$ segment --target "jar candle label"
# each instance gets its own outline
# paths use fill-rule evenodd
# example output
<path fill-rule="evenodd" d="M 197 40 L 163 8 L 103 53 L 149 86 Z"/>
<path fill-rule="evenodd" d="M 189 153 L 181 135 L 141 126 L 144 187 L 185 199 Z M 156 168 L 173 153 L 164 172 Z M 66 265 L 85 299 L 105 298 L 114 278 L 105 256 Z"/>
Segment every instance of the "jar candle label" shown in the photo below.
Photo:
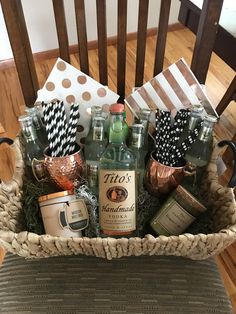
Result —
<path fill-rule="evenodd" d="M 100 225 L 102 230 L 107 230 L 117 232 L 125 232 L 134 231 L 136 228 L 136 221 L 135 188 L 135 171 L 125 171 L 121 170 L 117 171 L 107 170 L 100 170 L 99 175 L 99 185 L 100 189 L 99 194 L 99 200 L 100 204 L 99 208 L 100 212 Z"/>
<path fill-rule="evenodd" d="M 86 228 L 88 225 L 88 213 L 86 205 L 83 199 L 75 199 L 75 200 L 65 203 L 64 204 L 63 208 L 60 212 L 60 224 L 62 228 L 64 228 L 66 223 L 68 225 L 71 230 L 76 231 L 82 230 Z"/>
<path fill-rule="evenodd" d="M 154 218 L 151 224 L 151 225 L 156 232 L 159 233 L 158 231 L 159 227 L 160 227 L 166 231 L 165 234 L 168 235 L 178 235 L 182 233 L 195 219 L 195 218 L 176 202 L 174 202 L 176 201 L 172 202 L 162 211 Z"/>

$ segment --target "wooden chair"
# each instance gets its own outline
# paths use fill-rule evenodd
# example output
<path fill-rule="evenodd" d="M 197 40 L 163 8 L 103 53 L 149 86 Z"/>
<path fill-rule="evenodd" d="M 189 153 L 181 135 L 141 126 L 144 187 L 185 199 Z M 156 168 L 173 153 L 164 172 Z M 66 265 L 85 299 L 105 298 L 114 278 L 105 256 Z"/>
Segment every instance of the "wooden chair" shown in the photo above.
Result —
<path fill-rule="evenodd" d="M 13 53 L 21 87 L 26 105 L 30 107 L 34 104 L 39 86 L 33 57 L 23 11 L 21 1 L 17 0 L 1 0 L 2 8 Z M 200 22 L 194 51 L 192 61 L 192 69 L 198 79 L 203 84 L 205 81 L 219 18 L 216 10 L 214 14 L 209 14 L 212 10 L 213 5 L 220 10 L 220 5 L 223 0 L 217 0 L 217 5 L 208 0 L 204 0 L 204 7 Z M 127 0 L 118 0 L 117 51 L 117 92 L 120 96 L 120 102 L 125 98 L 126 72 L 126 50 L 127 28 Z M 106 0 L 96 0 L 98 41 L 97 39 L 99 66 L 99 79 L 102 84 L 107 85 L 108 81 L 107 50 Z M 148 12 L 149 0 L 139 1 L 139 11 L 137 33 L 136 68 L 134 69 L 135 73 L 135 86 L 141 86 L 143 83 Z M 154 63 L 153 76 L 162 71 L 165 51 L 166 39 L 171 0 L 161 0 L 159 24 L 157 30 L 156 50 L 153 55 Z M 78 39 L 78 47 L 81 70 L 87 74 L 90 74 L 88 53 L 88 45 L 85 19 L 84 0 L 75 0 L 75 9 Z M 63 0 L 48 0 L 52 2 L 53 6 L 58 39 L 60 57 L 70 63 L 70 56 L 64 6 Z M 201 60 L 200 64 L 197 60 Z"/>
<path fill-rule="evenodd" d="M 201 312 L 203 305 L 206 313 L 221 311 L 230 312 L 230 305 L 216 267 L 214 260 L 194 262 L 181 258 L 164 257 L 160 258 L 143 257 L 133 257 L 129 259 L 118 260 L 108 263 L 92 258 L 81 256 L 51 258 L 43 261 L 30 262 L 26 265 L 22 258 L 7 255 L 6 262 L 1 271 L 2 276 L 7 279 L 1 281 L 2 288 L 0 298 L 3 302 L 5 312 L 34 310 L 44 312 L 50 309 L 56 313 L 62 313 L 64 309 L 75 313 L 86 312 L 90 309 L 92 314 L 99 311 L 127 311 L 147 313 L 155 313 L 168 311 L 168 313 Z M 30 108 L 34 104 L 39 86 L 35 66 L 21 2 L 20 0 L 0 0 L 13 52 L 20 83 L 26 105 Z M 206 23 L 206 15 L 202 15 L 192 61 L 192 69 L 202 84 L 205 80 L 212 48 L 218 17 L 214 16 Z M 120 102 L 125 98 L 126 75 L 127 0 L 118 0 L 117 69 L 117 91 L 120 96 Z M 106 0 L 96 0 L 98 39 L 99 79 L 102 84 L 108 85 L 107 47 Z M 148 0 L 140 0 L 137 34 L 137 45 L 135 75 L 135 87 L 143 84 L 148 12 Z M 154 60 L 153 76 L 162 71 L 171 0 L 161 0 L 160 17 L 158 26 L 156 48 L 153 54 Z M 78 47 L 81 70 L 90 75 L 84 5 L 84 0 L 74 0 L 78 38 Z M 69 47 L 63 0 L 52 0 L 57 29 L 60 57 L 70 63 Z M 210 12 L 213 1 L 205 0 L 205 11 Z M 12 268 L 16 270 L 12 278 L 7 277 Z M 208 298 L 202 292 L 202 287 L 206 288 Z M 21 287 L 27 287 L 30 282 L 30 288 L 26 291 Z M 206 28 L 209 37 L 206 44 Z M 180 305 L 180 293 L 182 293 L 182 304 Z M 213 291 L 211 287 L 219 287 Z M 164 299 L 162 291 L 166 291 Z M 64 274 L 58 279 L 60 273 Z M 197 62 L 200 57 L 201 63 Z"/>

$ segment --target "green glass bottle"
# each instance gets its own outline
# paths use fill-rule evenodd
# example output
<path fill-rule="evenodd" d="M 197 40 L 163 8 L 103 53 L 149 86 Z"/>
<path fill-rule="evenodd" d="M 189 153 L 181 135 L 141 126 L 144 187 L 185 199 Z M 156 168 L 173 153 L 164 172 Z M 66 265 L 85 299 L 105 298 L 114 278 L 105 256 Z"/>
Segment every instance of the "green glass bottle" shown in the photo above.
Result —
<path fill-rule="evenodd" d="M 143 146 L 142 150 L 145 157 L 145 165 L 149 159 L 150 153 L 153 149 L 153 144 L 154 144 L 148 132 L 149 132 L 149 121 L 151 113 L 151 110 L 147 108 L 144 108 L 139 111 L 139 115 L 138 113 L 140 123 L 142 124 L 144 128 L 143 133 Z"/>
<path fill-rule="evenodd" d="M 26 113 L 32 117 L 33 124 L 37 134 L 38 140 L 40 141 L 44 148 L 46 148 L 48 145 L 48 140 L 47 135 L 46 128 L 42 121 L 40 114 L 40 113 L 36 107 L 31 107 L 33 108 L 26 108 Z"/>
<path fill-rule="evenodd" d="M 145 156 L 143 153 L 143 148 L 144 138 L 143 140 L 144 134 L 144 126 L 141 124 L 133 124 L 131 128 L 132 129 L 131 138 L 131 143 L 130 147 L 134 153 L 136 158 L 136 162 L 137 168 L 136 173 L 137 171 L 138 190 L 139 195 L 140 193 L 144 192 L 143 182 L 144 178 L 145 166 Z"/>
<path fill-rule="evenodd" d="M 124 141 L 125 141 L 128 146 L 129 144 L 128 145 L 129 138 L 129 131 L 130 133 L 129 127 L 126 121 L 126 112 L 124 109 L 123 114 L 123 131 Z M 111 114 L 109 114 L 109 118 L 108 118 L 106 123 L 105 121 L 105 132 L 107 129 L 108 139 L 109 137 L 110 128 L 111 120 Z M 124 107 L 124 106 L 121 102 L 120 105 Z"/>
<path fill-rule="evenodd" d="M 193 195 L 197 195 L 205 169 L 208 164 L 209 163 L 213 147 L 213 129 L 214 125 L 217 121 L 217 117 L 210 115 L 206 115 L 208 116 L 204 117 L 203 124 L 201 128 L 197 139 L 191 146 L 186 153 L 184 158 L 186 159 L 188 169 L 191 175 L 192 171 L 192 175 L 185 177 L 183 184 L 183 186 L 189 190 Z"/>
<path fill-rule="evenodd" d="M 102 108 L 98 106 L 92 106 L 91 109 L 91 118 L 90 127 L 89 131 L 85 140 L 84 152 L 85 160 L 87 157 L 86 158 L 87 151 L 87 147 L 92 144 L 91 143 L 93 140 L 93 132 L 94 118 L 97 117 L 102 117 Z"/>
<path fill-rule="evenodd" d="M 38 140 L 36 131 L 34 127 L 32 117 L 27 115 L 23 115 L 18 118 L 22 132 L 25 142 L 25 163 L 29 170 L 30 176 L 32 172 L 32 162 L 34 158 L 38 160 L 43 160 L 44 158 L 44 148 L 39 140 Z M 40 179 L 44 178 L 46 174 L 45 175 L 44 168 L 40 167 L 36 169 L 37 173 L 37 177 Z"/>
<path fill-rule="evenodd" d="M 93 129 L 92 140 L 86 147 L 86 171 L 87 175 L 88 185 L 92 192 L 96 195 L 98 195 L 98 171 L 100 164 L 100 158 L 106 147 L 107 143 L 107 142 L 104 137 L 104 127 L 105 119 L 101 117 L 94 117 L 93 122 Z"/>
<path fill-rule="evenodd" d="M 124 104 L 113 104 L 110 108 L 111 119 L 109 135 L 109 144 L 102 155 L 100 160 L 99 181 L 99 215 L 101 234 L 103 236 L 131 236 L 135 234 L 136 228 L 136 176 L 135 172 L 136 166 L 136 161 L 134 153 L 125 144 L 123 132 L 123 120 Z"/>

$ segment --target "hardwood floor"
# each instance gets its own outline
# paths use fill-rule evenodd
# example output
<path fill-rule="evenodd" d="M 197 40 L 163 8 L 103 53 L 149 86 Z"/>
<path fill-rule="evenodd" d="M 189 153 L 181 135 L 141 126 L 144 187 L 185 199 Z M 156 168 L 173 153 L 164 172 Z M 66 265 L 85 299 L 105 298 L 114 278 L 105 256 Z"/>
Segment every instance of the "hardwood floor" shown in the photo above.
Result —
<path fill-rule="evenodd" d="M 1 99 L 0 114 L 0 133 L 4 131 L 8 136 L 14 138 L 18 131 L 17 117 L 24 111 L 23 98 L 21 93 L 16 71 L 14 67 L 1 70 L 0 81 L 0 95 Z M 207 94 L 215 107 L 218 103 L 236 73 L 219 58 L 213 53 L 206 82 L 206 86 Z M 195 36 L 187 29 L 183 29 L 177 31 L 169 32 L 168 36 L 164 68 L 175 62 L 182 57 L 190 64 Z M 236 242 L 217 257 L 217 262 L 236 313 Z M 233 135 L 236 130 L 236 106 L 232 101 L 221 117 L 215 128 L 215 133 L 219 139 L 232 139 Z M 136 45 L 136 41 L 129 41 L 127 45 L 127 76 L 126 95 L 128 95 L 134 85 L 134 65 Z M 108 51 L 109 79 L 109 87 L 116 92 L 116 52 L 114 46 L 109 46 Z M 37 60 L 37 70 L 40 86 L 42 87 L 55 62 L 56 59 Z M 155 48 L 155 42 L 154 37 L 149 37 L 147 41 L 147 60 L 145 64 L 145 81 L 148 81 L 153 75 L 153 66 L 152 55 Z M 98 62 L 96 50 L 90 50 L 90 63 L 92 66 L 91 76 L 98 80 L 98 73 L 96 70 L 98 67 Z M 77 54 L 71 56 L 72 65 L 79 68 L 79 62 Z M 0 265 L 5 253 L 0 249 Z"/>

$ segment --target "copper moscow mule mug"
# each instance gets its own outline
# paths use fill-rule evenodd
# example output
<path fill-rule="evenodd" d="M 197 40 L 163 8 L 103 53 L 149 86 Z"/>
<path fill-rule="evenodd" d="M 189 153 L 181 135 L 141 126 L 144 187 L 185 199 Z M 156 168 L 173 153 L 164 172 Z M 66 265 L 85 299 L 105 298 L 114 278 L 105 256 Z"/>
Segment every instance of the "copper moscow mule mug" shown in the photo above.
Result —
<path fill-rule="evenodd" d="M 149 160 L 145 176 L 144 181 L 145 186 L 149 193 L 156 196 L 161 196 L 165 195 L 169 193 L 177 187 L 182 181 L 185 175 L 185 166 L 179 167 L 173 167 L 164 165 L 159 162 L 154 158 L 152 153 Z"/>
<path fill-rule="evenodd" d="M 72 190 L 75 185 L 79 185 L 83 182 L 84 178 L 85 170 L 85 164 L 83 155 L 80 147 L 77 143 L 76 147 L 76 151 L 72 154 L 67 156 L 59 157 L 54 157 L 50 156 L 50 152 L 49 147 L 45 149 L 44 157 L 45 157 L 43 161 L 41 161 L 34 159 L 32 163 L 32 169 L 35 176 L 38 181 L 41 181 L 41 178 L 37 174 L 37 170 L 40 166 L 45 168 L 49 176 L 61 189 L 66 190 Z"/>

